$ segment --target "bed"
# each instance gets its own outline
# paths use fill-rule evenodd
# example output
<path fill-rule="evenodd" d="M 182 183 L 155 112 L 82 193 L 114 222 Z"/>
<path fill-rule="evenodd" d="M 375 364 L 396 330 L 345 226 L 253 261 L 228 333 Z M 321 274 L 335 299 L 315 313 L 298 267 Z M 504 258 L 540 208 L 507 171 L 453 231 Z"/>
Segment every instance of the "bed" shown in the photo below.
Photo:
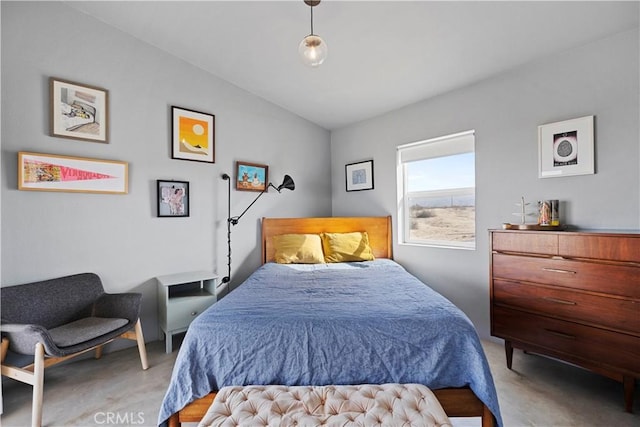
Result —
<path fill-rule="evenodd" d="M 502 425 L 495 387 L 480 341 L 470 320 L 450 302 L 414 277 L 392 260 L 391 217 L 334 217 L 330 218 L 262 218 L 262 265 L 240 286 L 193 321 L 186 334 L 176 360 L 170 383 L 160 410 L 159 425 L 179 426 L 183 422 L 198 422 L 209 408 L 217 390 L 225 386 L 261 384 L 302 385 L 410 383 L 423 384 L 432 389 L 449 417 L 481 417 L 482 426 Z M 277 236 L 294 234 L 347 233 L 367 232 L 368 242 L 375 259 L 370 261 L 309 264 L 275 264 L 276 250 L 273 243 Z"/>

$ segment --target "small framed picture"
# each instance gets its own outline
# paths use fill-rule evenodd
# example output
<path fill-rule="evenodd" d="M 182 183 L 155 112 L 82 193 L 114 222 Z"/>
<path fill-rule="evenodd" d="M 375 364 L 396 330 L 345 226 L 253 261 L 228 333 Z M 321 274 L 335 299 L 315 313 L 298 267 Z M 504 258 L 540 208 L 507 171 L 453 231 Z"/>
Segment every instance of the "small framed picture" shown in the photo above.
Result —
<path fill-rule="evenodd" d="M 189 182 L 183 181 L 173 181 L 157 180 L 158 205 L 157 210 L 158 217 L 188 217 L 190 213 L 189 207 L 190 203 Z"/>
<path fill-rule="evenodd" d="M 366 161 L 348 164 L 345 166 L 346 188 L 347 192 L 353 191 L 370 190 L 374 188 L 373 164 L 373 160 Z"/>
<path fill-rule="evenodd" d="M 238 161 L 236 164 L 236 190 L 243 191 L 263 191 L 267 189 L 268 183 L 268 166 L 262 164 L 250 163 Z"/>
<path fill-rule="evenodd" d="M 214 115 L 172 106 L 172 158 L 186 160 L 215 163 L 215 117 Z"/>
<path fill-rule="evenodd" d="M 539 164 L 539 178 L 559 177 L 577 175 L 594 174 L 594 116 L 586 116 L 580 118 L 538 126 Z"/>
<path fill-rule="evenodd" d="M 49 81 L 50 89 L 50 136 L 97 142 L 108 143 L 108 91 L 101 88 L 67 81 L 51 77 Z"/>

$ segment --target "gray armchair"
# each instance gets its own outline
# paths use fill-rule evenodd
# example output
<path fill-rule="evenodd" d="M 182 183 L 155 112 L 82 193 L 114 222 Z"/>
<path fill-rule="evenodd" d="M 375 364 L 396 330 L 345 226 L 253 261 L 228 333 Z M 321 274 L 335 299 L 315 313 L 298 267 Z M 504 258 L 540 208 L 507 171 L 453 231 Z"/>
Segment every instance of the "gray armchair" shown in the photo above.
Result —
<path fill-rule="evenodd" d="M 106 294 L 99 276 L 92 273 L 84 273 L 31 283 L 0 288 L 0 298 L 2 306 L 0 330 L 2 334 L 1 369 L 2 375 L 33 385 L 32 426 L 40 426 L 42 418 L 42 405 L 44 368 L 92 350 L 96 351 L 96 358 L 100 358 L 103 345 L 117 338 L 136 339 L 143 369 L 148 369 L 146 350 L 139 317 L 141 294 L 133 293 Z M 13 366 L 5 363 L 7 351 L 34 356 L 34 362 L 26 366 Z"/>

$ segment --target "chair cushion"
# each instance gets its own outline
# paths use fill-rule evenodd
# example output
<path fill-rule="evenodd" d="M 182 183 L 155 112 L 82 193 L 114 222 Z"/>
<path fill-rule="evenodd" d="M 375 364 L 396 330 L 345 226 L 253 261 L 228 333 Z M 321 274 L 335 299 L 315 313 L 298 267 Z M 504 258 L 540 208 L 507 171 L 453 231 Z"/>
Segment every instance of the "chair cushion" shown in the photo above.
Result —
<path fill-rule="evenodd" d="M 58 327 L 48 330 L 55 344 L 59 347 L 66 347 L 88 341 L 117 329 L 127 324 L 129 320 L 120 318 L 112 318 L 86 317 Z"/>

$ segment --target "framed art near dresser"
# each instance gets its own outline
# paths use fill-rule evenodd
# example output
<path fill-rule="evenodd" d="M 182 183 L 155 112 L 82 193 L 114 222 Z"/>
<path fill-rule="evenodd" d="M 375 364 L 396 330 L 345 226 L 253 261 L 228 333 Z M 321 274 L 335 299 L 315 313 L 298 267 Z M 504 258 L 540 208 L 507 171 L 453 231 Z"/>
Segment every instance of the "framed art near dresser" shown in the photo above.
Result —
<path fill-rule="evenodd" d="M 594 115 L 580 118 L 542 125 L 538 129 L 539 169 L 539 178 L 559 177 L 577 175 L 594 174 Z"/>

